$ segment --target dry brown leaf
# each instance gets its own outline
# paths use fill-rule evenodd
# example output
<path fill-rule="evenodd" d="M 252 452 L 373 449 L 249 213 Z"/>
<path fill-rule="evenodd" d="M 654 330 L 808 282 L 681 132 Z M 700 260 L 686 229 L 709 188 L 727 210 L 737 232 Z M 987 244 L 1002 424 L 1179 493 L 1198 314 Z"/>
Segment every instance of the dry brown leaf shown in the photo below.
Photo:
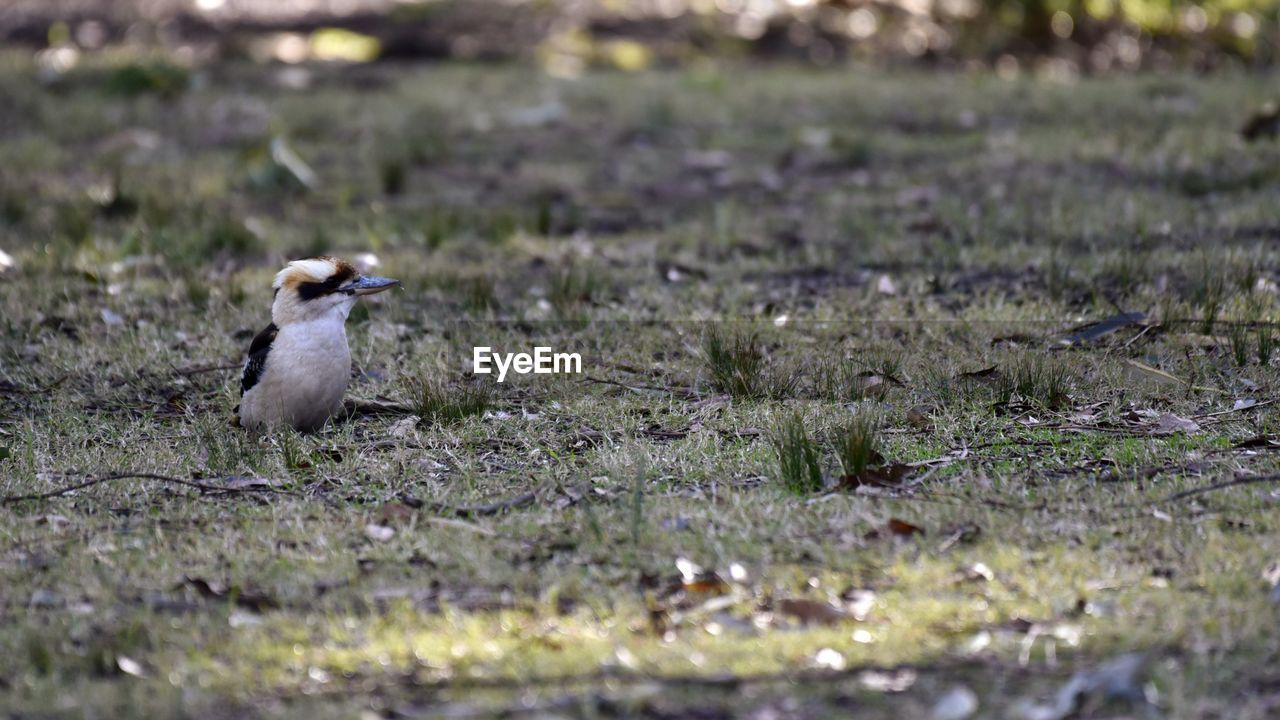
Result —
<path fill-rule="evenodd" d="M 892 487 L 900 485 L 905 478 L 914 470 L 914 466 L 898 463 L 867 468 L 857 475 L 846 475 L 841 478 L 839 485 L 840 489 L 854 489 L 865 486 L 878 487 Z"/>
<path fill-rule="evenodd" d="M 683 583 L 681 587 L 685 592 L 701 594 L 723 594 L 729 592 L 731 588 L 727 582 L 713 573 L 706 573 L 692 581 Z"/>
<path fill-rule="evenodd" d="M 905 537 L 909 537 L 919 534 L 926 534 L 923 528 L 898 518 L 890 518 L 886 525 L 887 529 L 896 536 Z"/>
<path fill-rule="evenodd" d="M 777 604 L 777 611 L 781 614 L 796 619 L 805 624 L 814 624 L 831 625 L 853 618 L 848 613 L 825 602 L 800 598 L 781 599 Z"/>
<path fill-rule="evenodd" d="M 416 515 L 415 509 L 401 502 L 392 501 L 382 504 L 377 513 L 378 524 L 384 526 L 399 526 L 409 524 Z"/>
<path fill-rule="evenodd" d="M 908 410 L 906 417 L 908 423 L 917 429 L 926 430 L 932 427 L 933 422 L 930 415 L 931 409 L 927 406 L 916 406 Z"/>
<path fill-rule="evenodd" d="M 1162 435 L 1173 434 L 1179 432 L 1190 434 L 1198 432 L 1201 428 L 1195 421 L 1166 412 L 1160 415 L 1153 431 L 1154 434 Z"/>

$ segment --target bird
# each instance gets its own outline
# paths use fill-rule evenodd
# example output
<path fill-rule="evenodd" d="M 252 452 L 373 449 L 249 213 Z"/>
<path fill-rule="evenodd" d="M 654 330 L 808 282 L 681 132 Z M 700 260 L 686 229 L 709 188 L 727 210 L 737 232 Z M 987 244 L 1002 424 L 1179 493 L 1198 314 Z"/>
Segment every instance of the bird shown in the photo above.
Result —
<path fill-rule="evenodd" d="M 401 284 L 395 279 L 360 274 L 353 264 L 332 256 L 316 256 L 290 262 L 274 276 L 271 322 L 252 340 L 241 380 L 241 400 L 234 412 L 240 426 L 251 429 L 265 429 L 287 425 L 304 432 L 316 431 L 340 411 L 351 372 L 350 352 L 345 331 L 345 320 L 360 297 L 379 293 Z"/>

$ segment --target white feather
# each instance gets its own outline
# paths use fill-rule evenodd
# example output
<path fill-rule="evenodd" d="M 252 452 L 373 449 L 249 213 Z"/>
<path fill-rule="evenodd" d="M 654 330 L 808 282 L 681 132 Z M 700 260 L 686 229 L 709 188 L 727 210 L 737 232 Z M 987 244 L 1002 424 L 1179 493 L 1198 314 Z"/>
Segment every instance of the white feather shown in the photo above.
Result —
<path fill-rule="evenodd" d="M 309 280 L 322 281 L 334 273 L 337 268 L 335 264 L 327 259 L 313 258 L 290 261 L 287 266 L 278 272 L 273 281 L 272 288 L 277 289 L 282 287 L 286 278 L 293 274 L 303 273 Z"/>
<path fill-rule="evenodd" d="M 345 313 L 335 313 L 315 320 L 293 323 L 280 327 L 268 353 L 263 371 L 257 383 L 247 391 L 241 399 L 240 420 L 244 427 L 257 427 L 287 424 L 302 430 L 316 430 L 341 409 L 342 399 L 350 378 L 350 355 L 345 332 Z"/>

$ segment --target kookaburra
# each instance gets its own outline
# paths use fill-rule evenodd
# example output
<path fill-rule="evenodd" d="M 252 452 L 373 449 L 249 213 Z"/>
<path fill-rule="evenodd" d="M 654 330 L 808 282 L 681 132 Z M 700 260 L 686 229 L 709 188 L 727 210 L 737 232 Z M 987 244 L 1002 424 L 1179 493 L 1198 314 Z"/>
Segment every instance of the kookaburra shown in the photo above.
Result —
<path fill-rule="evenodd" d="M 361 275 L 351 263 L 332 257 L 322 256 L 292 261 L 275 276 L 271 323 L 253 339 L 241 381 L 241 401 L 236 411 L 240 425 L 251 429 L 285 425 L 306 431 L 315 430 L 340 411 L 351 371 L 350 355 L 345 330 L 345 319 L 360 296 L 381 292 L 399 284 L 395 279 Z"/>

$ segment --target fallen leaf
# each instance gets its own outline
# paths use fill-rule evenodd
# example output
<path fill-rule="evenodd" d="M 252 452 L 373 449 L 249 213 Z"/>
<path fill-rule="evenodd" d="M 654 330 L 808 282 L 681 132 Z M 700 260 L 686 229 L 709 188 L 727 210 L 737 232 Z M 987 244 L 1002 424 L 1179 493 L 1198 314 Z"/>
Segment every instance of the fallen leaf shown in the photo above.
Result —
<path fill-rule="evenodd" d="M 925 534 L 924 529 L 906 521 L 896 518 L 890 518 L 886 525 L 887 530 L 894 535 L 901 537 L 911 537 L 917 534 Z"/>
<path fill-rule="evenodd" d="M 1185 384 L 1184 381 L 1169 373 L 1159 369 L 1133 359 L 1127 359 L 1129 365 L 1142 371 L 1155 376 L 1181 385 Z"/>
<path fill-rule="evenodd" d="M 1076 345 L 1095 341 L 1124 327 L 1143 323 L 1145 317 L 1142 312 L 1124 312 L 1109 317 L 1100 321 L 1072 328 L 1069 335 L 1064 339 L 1065 344 Z"/>
<path fill-rule="evenodd" d="M 930 413 L 932 409 L 927 406 L 916 406 L 909 409 L 906 416 L 908 423 L 917 429 L 926 430 L 932 427 L 933 422 Z"/>
<path fill-rule="evenodd" d="M 691 582 L 682 583 L 682 589 L 687 592 L 705 594 L 723 594 L 729 592 L 730 588 L 729 584 L 717 575 L 713 573 L 708 573 Z"/>
<path fill-rule="evenodd" d="M 840 478 L 839 489 L 853 489 L 866 486 L 877 487 L 891 487 L 898 486 L 915 468 L 909 465 L 898 463 L 893 463 L 888 465 L 869 467 L 855 475 L 847 475 Z"/>
<path fill-rule="evenodd" d="M 778 601 L 776 609 L 779 613 L 798 620 L 804 624 L 813 624 L 830 625 L 852 619 L 848 613 L 825 602 L 800 598 L 789 598 Z"/>
<path fill-rule="evenodd" d="M 682 579 L 681 589 L 688 593 L 711 594 L 720 594 L 727 593 L 731 589 L 728 583 L 712 571 L 705 570 L 686 558 L 677 558 L 676 564 Z"/>
<path fill-rule="evenodd" d="M 400 502 L 391 501 L 383 504 L 379 509 L 377 515 L 379 521 L 377 525 L 386 527 L 406 525 L 410 523 L 416 515 L 415 510 L 410 506 Z"/>
<path fill-rule="evenodd" d="M 420 419 L 417 415 L 404 418 L 392 424 L 388 431 L 390 436 L 396 438 L 405 438 L 414 430 Z"/>
<path fill-rule="evenodd" d="M 1189 434 L 1194 434 L 1200 430 L 1200 426 L 1194 421 L 1190 419 L 1177 416 L 1171 413 L 1164 413 L 1159 416 L 1153 434 L 1162 435 L 1173 434 L 1179 432 L 1183 432 Z"/>

